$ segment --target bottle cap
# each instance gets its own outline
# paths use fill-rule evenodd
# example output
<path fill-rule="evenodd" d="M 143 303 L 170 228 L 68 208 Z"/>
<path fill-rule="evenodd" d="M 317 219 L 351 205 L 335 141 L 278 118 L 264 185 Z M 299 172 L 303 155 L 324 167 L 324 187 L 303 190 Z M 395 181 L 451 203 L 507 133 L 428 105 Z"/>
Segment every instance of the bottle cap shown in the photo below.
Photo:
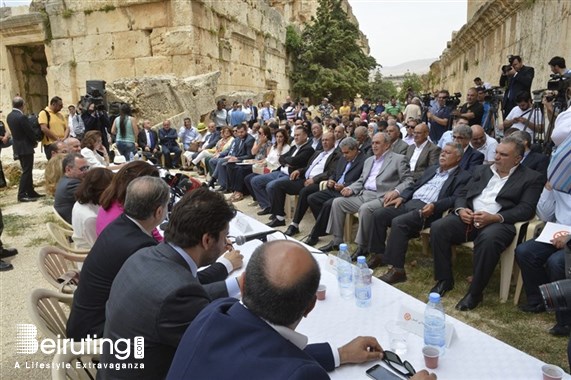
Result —
<path fill-rule="evenodd" d="M 339 245 L 339 250 L 342 251 L 347 251 L 348 247 L 346 243 L 343 243 Z"/>
<path fill-rule="evenodd" d="M 366 263 L 366 259 L 365 256 L 358 256 L 357 258 L 357 262 L 360 263 Z"/>
<path fill-rule="evenodd" d="M 433 292 L 429 294 L 429 302 L 431 302 L 436 303 L 440 301 L 440 294 L 435 292 Z"/>

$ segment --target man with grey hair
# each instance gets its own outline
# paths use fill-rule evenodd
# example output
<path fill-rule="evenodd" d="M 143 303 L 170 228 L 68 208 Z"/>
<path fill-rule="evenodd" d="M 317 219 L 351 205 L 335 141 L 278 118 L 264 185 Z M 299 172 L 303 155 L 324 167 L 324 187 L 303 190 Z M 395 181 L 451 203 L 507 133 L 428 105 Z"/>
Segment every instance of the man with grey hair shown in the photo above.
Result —
<path fill-rule="evenodd" d="M 80 141 L 76 138 L 72 137 L 69 137 L 64 140 L 64 142 L 67 146 L 67 149 L 69 153 L 80 153 L 81 149 L 81 145 Z"/>
<path fill-rule="evenodd" d="M 67 325 L 67 337 L 78 340 L 90 336 L 102 337 L 105 320 L 105 306 L 113 280 L 125 261 L 133 254 L 141 248 L 159 244 L 152 236 L 152 231 L 166 218 L 170 196 L 170 188 L 160 177 L 145 176 L 134 179 L 127 187 L 124 209 L 124 213 L 108 225 L 98 237 L 83 265 L 81 272 L 81 280 L 78 287 L 74 293 L 74 299 Z"/>
<path fill-rule="evenodd" d="M 373 222 L 370 226 L 371 232 L 369 244 L 369 251 L 375 253 L 369 260 L 369 268 L 375 268 L 383 263 L 393 266 L 379 278 L 390 284 L 406 281 L 406 273 L 404 267 L 407 248 L 409 239 L 418 235 L 421 230 L 430 226 L 432 222 L 442 217 L 443 213 L 454 205 L 455 199 L 459 195 L 470 178 L 469 173 L 464 171 L 458 166 L 464 152 L 458 144 L 448 143 L 441 152 L 439 158 L 439 163 L 426 169 L 421 178 L 402 192 L 397 198 L 373 212 Z M 390 226 L 391 232 L 387 240 L 387 230 Z"/>
<path fill-rule="evenodd" d="M 336 249 L 343 240 L 344 223 L 346 214 L 352 214 L 359 211 L 359 226 L 355 242 L 360 245 L 353 256 L 365 255 L 369 241 L 369 229 L 372 222 L 372 214 L 374 210 L 393 200 L 414 181 L 405 157 L 390 151 L 392 141 L 387 133 L 379 132 L 373 138 L 372 150 L 374 154 L 365 161 L 362 173 L 359 179 L 351 185 L 341 190 L 342 197 L 333 200 L 327 231 L 334 236 L 333 241 L 320 249 L 324 252 L 329 252 Z"/>
<path fill-rule="evenodd" d="M 542 153 L 538 152 L 531 151 L 531 136 L 529 133 L 515 129 L 516 128 L 511 128 L 506 132 L 506 136 L 512 136 L 521 140 L 522 140 L 525 146 L 525 150 L 523 158 L 521 164 L 542 174 L 546 181 L 547 179 L 547 171 L 549 164 L 549 157 Z"/>
<path fill-rule="evenodd" d="M 396 153 L 405 155 L 407 151 L 409 145 L 400 138 L 400 133 L 399 129 L 395 121 L 392 125 L 388 125 L 385 131 L 390 137 L 393 142 L 391 148 L 392 151 Z"/>
<path fill-rule="evenodd" d="M 465 191 L 455 200 L 453 213 L 431 224 L 431 243 L 434 260 L 435 277 L 437 282 L 430 292 L 438 292 L 441 296 L 454 287 L 451 254 L 451 247 L 467 241 L 474 241 L 473 269 L 473 278 L 468 292 L 456 306 L 457 310 L 464 311 L 474 309 L 482 302 L 483 292 L 489 281 L 504 249 L 512 242 L 515 236 L 515 223 L 527 221 L 534 216 L 536 206 L 545 181 L 540 174 L 520 164 L 525 150 L 521 140 L 511 137 L 505 137 L 496 149 L 495 163 L 491 165 L 480 165 L 475 168 L 472 177 L 465 187 Z"/>
<path fill-rule="evenodd" d="M 313 148 L 315 151 L 324 149 L 323 148 L 321 139 L 323 134 L 323 130 L 322 125 L 318 123 L 314 123 L 311 128 L 311 132 L 313 137 L 310 139 L 310 143 Z"/>
<path fill-rule="evenodd" d="M 471 172 L 473 172 L 475 167 L 483 164 L 484 160 L 484 155 L 471 147 L 470 142 L 472 139 L 472 130 L 470 126 L 461 124 L 454 127 L 452 135 L 453 137 L 453 142 L 461 145 L 464 151 L 462 159 L 460 163 L 460 167 L 464 170 Z"/>
<path fill-rule="evenodd" d="M 359 143 L 359 150 L 363 153 L 368 157 L 372 155 L 372 140 L 368 133 L 368 128 L 364 126 L 360 126 L 355 129 L 354 134 L 355 138 Z"/>

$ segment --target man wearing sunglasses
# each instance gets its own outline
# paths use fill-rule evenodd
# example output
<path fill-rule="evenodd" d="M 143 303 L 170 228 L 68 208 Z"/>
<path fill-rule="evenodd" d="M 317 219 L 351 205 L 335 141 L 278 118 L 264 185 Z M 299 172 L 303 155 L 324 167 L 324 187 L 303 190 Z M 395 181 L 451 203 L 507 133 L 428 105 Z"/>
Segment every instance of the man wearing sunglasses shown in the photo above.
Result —
<path fill-rule="evenodd" d="M 70 153 L 63 159 L 62 163 L 64 174 L 57 184 L 56 186 L 54 202 L 54 207 L 58 214 L 70 224 L 71 224 L 71 217 L 73 206 L 75 202 L 75 192 L 79 186 L 84 175 L 88 171 L 90 166 L 80 153 Z"/>

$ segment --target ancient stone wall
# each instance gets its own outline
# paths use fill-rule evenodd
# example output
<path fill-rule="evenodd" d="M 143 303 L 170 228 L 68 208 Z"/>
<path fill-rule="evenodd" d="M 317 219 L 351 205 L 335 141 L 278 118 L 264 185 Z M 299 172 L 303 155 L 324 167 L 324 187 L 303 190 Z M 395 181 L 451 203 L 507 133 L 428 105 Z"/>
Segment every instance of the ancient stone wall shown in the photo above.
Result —
<path fill-rule="evenodd" d="M 528 0 L 524 1 L 502 0 L 489 0 L 482 4 L 475 14 L 461 30 L 455 34 L 439 60 L 431 66 L 431 71 L 439 80 L 436 87 L 465 93 L 468 88 L 473 86 L 473 79 L 478 76 L 495 86 L 499 85 L 500 69 L 502 65 L 508 64 L 507 55 L 521 55 L 525 65 L 535 67 L 535 77 L 531 90 L 545 88 L 551 72 L 547 62 L 554 56 L 562 56 L 568 61 L 567 67 L 571 67 L 571 2 L 563 0 Z"/>

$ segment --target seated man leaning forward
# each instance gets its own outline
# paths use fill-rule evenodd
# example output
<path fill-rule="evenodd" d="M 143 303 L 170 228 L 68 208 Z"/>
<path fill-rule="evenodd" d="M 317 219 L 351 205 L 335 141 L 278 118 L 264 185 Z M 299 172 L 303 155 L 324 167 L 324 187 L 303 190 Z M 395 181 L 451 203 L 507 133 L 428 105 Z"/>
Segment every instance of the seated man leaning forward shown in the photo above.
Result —
<path fill-rule="evenodd" d="M 232 205 L 228 204 L 222 195 L 205 189 L 198 189 L 185 195 L 175 206 L 165 232 L 165 242 L 158 245 L 141 249 L 134 254 L 124 263 L 113 282 L 106 307 L 106 318 L 103 336 L 117 343 L 126 342 L 130 345 L 128 358 L 111 353 L 108 345 L 104 345 L 101 360 L 103 367 L 97 374 L 105 379 L 161 379 L 165 377 L 179 342 L 186 329 L 200 311 L 210 303 L 212 299 L 238 294 L 239 290 L 236 278 L 230 278 L 224 283 L 228 273 L 226 268 L 210 272 L 208 276 L 199 276 L 197 269 L 212 264 L 225 251 L 230 220 L 237 214 Z M 135 352 L 135 338 L 144 338 L 144 358 L 138 358 Z M 113 368 L 125 364 L 132 364 L 132 368 L 117 370 Z M 240 261 L 234 268 L 241 266 L 241 254 Z"/>
<path fill-rule="evenodd" d="M 334 235 L 334 240 L 326 246 L 319 248 L 322 252 L 328 252 L 336 249 L 343 240 L 343 230 L 346 214 L 359 213 L 359 227 L 355 241 L 359 246 L 353 256 L 366 255 L 367 248 L 369 241 L 368 237 L 372 220 L 372 215 L 375 209 L 382 207 L 384 202 L 389 202 L 414 182 L 410 171 L 408 162 L 404 156 L 391 151 L 391 139 L 387 133 L 379 132 L 373 138 L 372 150 L 374 154 L 365 161 L 360 178 L 355 182 L 341 191 L 342 197 L 334 199 L 330 213 L 327 231 Z"/>
<path fill-rule="evenodd" d="M 443 212 L 453 207 L 456 198 L 470 178 L 469 172 L 463 171 L 459 166 L 463 151 L 459 144 L 448 143 L 441 152 L 438 165 L 427 168 L 421 178 L 401 193 L 399 197 L 373 212 L 373 222 L 370 226 L 371 232 L 369 247 L 370 252 L 374 252 L 368 264 L 370 268 L 374 268 L 383 263 L 392 266 L 380 279 L 390 284 L 406 281 L 406 273 L 404 269 L 405 258 L 409 239 L 418 235 L 421 230 L 430 226 L 432 222 L 442 217 Z M 387 240 L 387 230 L 390 226 L 391 230 Z"/>
<path fill-rule="evenodd" d="M 376 339 L 372 337 L 359 337 L 335 351 L 328 343 L 307 345 L 308 337 L 294 331 L 301 319 L 309 314 L 315 305 L 317 288 L 320 280 L 320 270 L 318 264 L 309 251 L 299 243 L 280 240 L 261 245 L 254 252 L 240 281 L 243 298 L 241 302 L 236 299 L 228 298 L 215 301 L 200 313 L 184 335 L 177 350 L 167 379 L 236 379 L 238 373 L 240 378 L 303 379 L 330 379 L 326 371 L 331 371 L 340 364 L 365 362 L 382 358 L 384 353 Z M 430 377 L 426 371 L 420 371 L 413 379 L 435 379 L 436 375 Z"/>
<path fill-rule="evenodd" d="M 533 217 L 544 182 L 540 173 L 520 165 L 524 152 L 524 145 L 521 140 L 513 137 L 505 137 L 496 149 L 495 163 L 491 165 L 481 165 L 474 170 L 471 180 L 466 184 L 465 189 L 455 202 L 454 213 L 431 224 L 431 243 L 434 260 L 434 270 L 437 283 L 431 291 L 443 295 L 454 287 L 451 257 L 451 246 L 468 241 L 474 241 L 473 270 L 473 278 L 468 292 L 460 302 L 456 305 L 456 309 L 463 311 L 474 309 L 482 302 L 483 292 L 489 281 L 503 251 L 512 241 L 515 235 L 515 223 L 529 220 Z"/>

